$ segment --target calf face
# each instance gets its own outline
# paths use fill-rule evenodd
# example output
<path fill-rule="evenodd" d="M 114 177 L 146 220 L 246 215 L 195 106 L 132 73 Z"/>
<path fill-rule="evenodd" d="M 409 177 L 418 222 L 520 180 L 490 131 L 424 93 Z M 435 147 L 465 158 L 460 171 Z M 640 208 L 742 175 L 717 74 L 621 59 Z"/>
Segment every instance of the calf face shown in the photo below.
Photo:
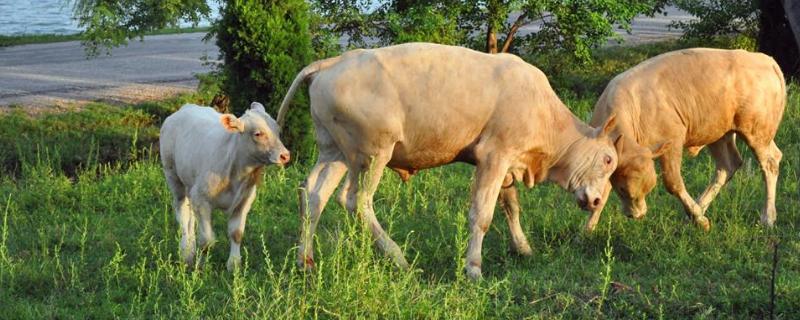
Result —
<path fill-rule="evenodd" d="M 658 145 L 652 150 L 641 146 L 633 140 L 626 138 L 622 138 L 624 146 L 624 151 L 620 156 L 620 161 L 618 167 L 611 177 L 611 182 L 614 189 L 622 201 L 624 213 L 630 218 L 639 219 L 643 218 L 647 211 L 646 196 L 655 188 L 657 178 L 653 159 L 660 157 L 666 151 L 669 144 L 665 143 Z"/>
<path fill-rule="evenodd" d="M 230 132 L 241 134 L 244 142 L 240 147 L 240 151 L 256 163 L 263 164 L 278 164 L 282 165 L 288 163 L 290 159 L 290 154 L 279 138 L 279 128 L 277 124 L 269 114 L 267 114 L 262 104 L 257 102 L 253 102 L 248 110 L 239 119 L 230 114 L 225 114 L 220 117 L 221 124 Z"/>

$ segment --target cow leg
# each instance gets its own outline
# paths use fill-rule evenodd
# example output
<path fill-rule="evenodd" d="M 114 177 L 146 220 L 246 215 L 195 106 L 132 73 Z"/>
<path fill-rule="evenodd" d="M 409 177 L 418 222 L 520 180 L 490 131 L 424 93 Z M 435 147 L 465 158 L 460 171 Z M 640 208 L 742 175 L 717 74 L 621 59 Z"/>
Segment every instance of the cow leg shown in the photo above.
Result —
<path fill-rule="evenodd" d="M 607 182 L 602 195 L 602 204 L 593 211 L 591 212 L 589 217 L 584 227 L 584 232 L 591 233 L 595 229 L 598 222 L 601 214 L 608 200 L 608 198 L 612 189 L 612 184 L 609 182 Z"/>
<path fill-rule="evenodd" d="M 467 275 L 471 279 L 476 280 L 481 278 L 481 268 L 482 260 L 481 255 L 482 245 L 482 241 L 491 223 L 495 207 L 505 175 L 508 170 L 508 163 L 503 159 L 497 158 L 491 158 L 478 162 L 476 170 L 476 176 L 472 191 L 472 201 L 469 214 L 470 224 L 470 236 L 466 256 L 465 267 Z"/>
<path fill-rule="evenodd" d="M 703 214 L 702 209 L 687 192 L 681 174 L 681 164 L 682 152 L 680 144 L 676 144 L 661 157 L 664 181 L 667 189 L 671 194 L 679 198 L 683 205 L 686 213 L 694 223 L 706 231 L 710 230 L 710 222 Z"/>
<path fill-rule="evenodd" d="M 342 158 L 340 151 L 332 145 L 320 146 L 320 153 L 318 161 L 298 191 L 300 212 L 300 241 L 298 252 L 297 265 L 302 268 L 310 269 L 314 267 L 313 252 L 313 238 L 322 212 L 339 182 L 347 171 L 347 167 Z"/>
<path fill-rule="evenodd" d="M 377 220 L 374 210 L 373 201 L 373 197 L 383 173 L 385 167 L 391 157 L 392 148 L 371 158 L 355 156 L 355 159 L 352 159 L 349 174 L 349 181 L 348 198 L 346 202 L 347 209 L 352 213 L 357 214 L 365 225 L 369 229 L 376 244 L 386 255 L 390 257 L 399 268 L 403 269 L 407 269 L 409 265 L 405 258 L 401 249 L 388 235 Z"/>
<path fill-rule="evenodd" d="M 189 200 L 185 192 L 185 187 L 174 172 L 165 169 L 165 175 L 167 183 L 173 195 L 173 208 L 175 212 L 176 219 L 180 227 L 181 232 L 180 249 L 180 255 L 183 262 L 188 266 L 193 266 L 195 257 L 195 222 L 194 215 L 191 209 Z"/>
<path fill-rule="evenodd" d="M 350 179 L 344 179 L 344 181 L 341 186 L 336 200 L 343 208 L 347 208 L 347 196 L 349 192 L 350 186 Z"/>
<path fill-rule="evenodd" d="M 228 221 L 228 228 L 227 228 L 230 245 L 230 251 L 228 260 L 226 266 L 228 271 L 232 271 L 240 266 L 241 260 L 240 249 L 247 216 L 252 204 L 256 197 L 256 188 L 252 187 L 250 193 L 242 202 L 230 215 Z"/>
<path fill-rule="evenodd" d="M 735 134 L 731 132 L 727 134 L 721 139 L 709 145 L 709 150 L 716 163 L 716 168 L 715 175 L 710 185 L 707 187 L 698 200 L 698 204 L 705 213 L 709 205 L 727 183 L 742 164 L 742 159 L 735 144 Z"/>
<path fill-rule="evenodd" d="M 532 250 L 521 227 L 519 218 L 520 208 L 518 196 L 518 191 L 512 180 L 511 184 L 509 186 L 501 188 L 499 197 L 500 203 L 505 214 L 511 235 L 514 250 L 519 254 L 524 256 L 528 256 L 532 255 Z"/>
<path fill-rule="evenodd" d="M 777 182 L 780 162 L 782 158 L 782 153 L 773 140 L 766 145 L 759 145 L 751 144 L 751 147 L 755 153 L 761 167 L 765 185 L 766 199 L 764 208 L 761 217 L 761 224 L 768 227 L 773 227 L 776 220 L 776 210 L 775 206 Z"/>
<path fill-rule="evenodd" d="M 200 192 L 192 192 L 191 201 L 192 212 L 193 210 L 198 221 L 198 247 L 200 253 L 206 254 L 215 241 L 215 236 L 212 227 L 211 213 L 213 208 L 207 200 L 206 196 L 198 193 Z"/>

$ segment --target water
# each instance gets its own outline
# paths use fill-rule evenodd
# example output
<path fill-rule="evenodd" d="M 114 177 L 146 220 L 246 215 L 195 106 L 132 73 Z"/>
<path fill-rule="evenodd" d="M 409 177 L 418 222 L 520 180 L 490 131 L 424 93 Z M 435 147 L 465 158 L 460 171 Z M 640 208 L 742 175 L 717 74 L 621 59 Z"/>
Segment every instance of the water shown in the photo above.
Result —
<path fill-rule="evenodd" d="M 77 22 L 72 17 L 73 12 L 72 7 L 73 0 L 0 0 L 0 35 L 22 35 L 51 34 L 74 34 L 82 31 L 78 26 Z M 212 19 L 217 16 L 217 10 L 218 4 L 214 1 L 209 1 L 212 11 Z M 203 21 L 198 26 L 208 26 L 210 21 Z M 191 23 L 180 23 L 180 27 L 190 27 Z"/>

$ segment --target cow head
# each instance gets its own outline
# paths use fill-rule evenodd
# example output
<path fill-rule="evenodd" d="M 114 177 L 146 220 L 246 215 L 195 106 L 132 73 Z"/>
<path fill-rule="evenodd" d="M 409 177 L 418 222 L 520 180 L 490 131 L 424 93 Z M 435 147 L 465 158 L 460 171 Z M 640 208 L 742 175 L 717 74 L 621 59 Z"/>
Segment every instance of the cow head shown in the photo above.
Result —
<path fill-rule="evenodd" d="M 220 120 L 224 128 L 229 132 L 239 134 L 243 142 L 240 147 L 242 152 L 256 163 L 263 164 L 286 164 L 290 159 L 290 154 L 281 141 L 279 137 L 279 129 L 277 124 L 271 116 L 267 114 L 263 105 L 257 102 L 253 102 L 245 114 L 238 118 L 231 114 L 224 114 L 220 116 Z"/>
<path fill-rule="evenodd" d="M 619 164 L 616 170 L 611 177 L 611 182 L 614 189 L 622 201 L 624 212 L 629 218 L 639 219 L 643 218 L 647 211 L 647 207 L 645 199 L 655 186 L 657 181 L 657 177 L 653 160 L 661 156 L 669 147 L 669 143 L 662 143 L 651 149 L 641 146 L 632 139 L 624 138 L 624 152 L 620 154 Z"/>
<path fill-rule="evenodd" d="M 590 135 L 577 140 L 568 147 L 559 166 L 556 181 L 568 190 L 573 193 L 580 207 L 585 210 L 593 212 L 604 206 L 604 191 L 611 175 L 617 167 L 618 159 L 617 155 L 621 146 L 618 138 L 615 142 L 608 136 L 615 124 L 615 117 L 611 116 L 604 125 L 598 128 Z"/>

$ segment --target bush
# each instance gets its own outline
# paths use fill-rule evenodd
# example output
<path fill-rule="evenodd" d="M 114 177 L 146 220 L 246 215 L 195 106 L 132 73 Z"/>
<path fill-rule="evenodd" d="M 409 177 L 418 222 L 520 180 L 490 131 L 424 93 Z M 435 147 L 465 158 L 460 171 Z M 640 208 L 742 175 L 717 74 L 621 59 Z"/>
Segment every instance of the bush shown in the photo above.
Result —
<path fill-rule="evenodd" d="M 230 98 L 231 110 L 238 115 L 246 109 L 252 101 L 258 101 L 264 104 L 270 114 L 275 117 L 282 100 L 297 73 L 312 60 L 313 53 L 309 28 L 310 21 L 308 6 L 304 0 L 275 1 L 271 0 L 238 0 L 224 3 L 221 9 L 221 19 L 216 22 L 211 31 L 216 35 L 221 58 L 224 62 L 220 70 L 223 80 L 222 89 Z M 299 107 L 307 105 L 307 99 L 304 94 L 298 94 L 294 100 L 293 112 L 289 113 L 282 136 L 283 142 L 301 158 L 307 159 L 314 147 L 313 130 L 308 109 Z"/>

